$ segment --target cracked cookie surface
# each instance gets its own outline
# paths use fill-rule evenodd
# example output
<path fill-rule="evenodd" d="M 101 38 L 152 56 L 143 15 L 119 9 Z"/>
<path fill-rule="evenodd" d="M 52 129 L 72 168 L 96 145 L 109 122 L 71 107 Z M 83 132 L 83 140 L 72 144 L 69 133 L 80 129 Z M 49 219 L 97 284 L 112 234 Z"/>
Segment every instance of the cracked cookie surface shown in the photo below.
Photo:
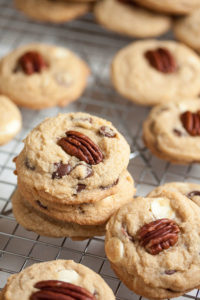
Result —
<path fill-rule="evenodd" d="M 106 235 L 105 250 L 112 267 L 121 280 L 132 290 L 139 294 L 148 298 L 161 299 L 175 297 L 183 294 L 199 285 L 200 281 L 199 271 L 200 267 L 200 258 L 199 254 L 200 248 L 200 231 L 199 227 L 200 215 L 200 209 L 196 204 L 180 193 L 173 190 L 165 190 L 159 194 L 159 197 L 151 198 L 137 198 L 120 209 L 111 218 L 106 227 Z M 156 247 L 161 250 L 156 253 L 152 253 L 152 247 Z M 160 227 L 156 227 L 158 222 Z M 173 241 L 171 244 L 171 237 Z M 173 224 L 176 224 L 175 228 Z"/>
<path fill-rule="evenodd" d="M 114 58 L 112 62 L 111 77 L 113 84 L 116 89 L 121 95 L 130 100 L 141 105 L 156 105 L 162 103 L 177 101 L 181 101 L 190 97 L 195 97 L 199 94 L 200 88 L 200 59 L 196 53 L 185 45 L 172 41 L 145 40 L 134 42 L 119 51 Z M 172 72 L 166 72 L 165 68 L 170 70 L 172 63 L 177 65 Z M 153 56 L 150 57 L 146 54 L 150 51 L 156 51 Z"/>
<path fill-rule="evenodd" d="M 53 261 L 45 262 L 34 264 L 20 272 L 9 277 L 6 285 L 2 292 L 2 300 L 13 300 L 11 299 L 20 300 L 20 299 L 27 300 L 32 299 L 31 296 L 35 293 L 39 291 L 39 289 L 34 287 L 35 284 L 39 285 L 39 282 L 43 282 L 47 284 L 49 280 L 56 280 L 58 283 L 57 290 L 56 292 L 58 293 L 60 284 L 64 284 L 64 286 L 70 286 L 74 288 L 76 292 L 80 293 L 80 291 L 88 292 L 92 296 L 87 298 L 93 300 L 115 299 L 113 292 L 100 275 L 99 275 L 84 265 L 78 264 L 71 260 L 55 260 Z M 55 299 L 60 299 L 58 294 L 55 294 Z M 54 283 L 51 282 L 48 284 L 52 285 Z"/>
<path fill-rule="evenodd" d="M 12 99 L 17 105 L 35 109 L 40 109 L 57 105 L 63 106 L 79 98 L 85 88 L 90 71 L 86 63 L 69 50 L 64 48 L 42 44 L 30 44 L 21 47 L 8 54 L 0 60 L 0 91 Z M 33 70 L 30 74 L 29 68 L 31 62 Z M 25 54 L 29 54 L 24 58 Z M 23 57 L 23 62 L 20 61 Z M 36 56 L 37 54 L 37 59 L 35 62 Z"/>
<path fill-rule="evenodd" d="M 153 108 L 143 125 L 143 138 L 146 145 L 152 152 L 154 154 L 162 159 L 168 160 L 173 163 L 186 164 L 200 161 L 200 137 L 197 131 L 199 121 L 198 112 L 200 109 L 199 99 L 188 99 L 187 101 L 183 101 L 179 103 L 172 103 L 160 105 L 154 108 Z M 192 124 L 189 129 L 187 124 Z M 189 121 L 191 123 L 185 123 Z"/>
<path fill-rule="evenodd" d="M 58 204 L 74 204 L 95 202 L 115 193 L 117 190 L 117 183 L 121 174 L 128 166 L 130 150 L 129 146 L 124 138 L 111 123 L 103 119 L 84 113 L 71 113 L 69 114 L 60 114 L 56 117 L 46 119 L 34 129 L 31 132 L 24 141 L 24 148 L 16 159 L 16 169 L 18 176 L 18 183 L 21 194 L 25 189 L 33 199 L 43 199 L 50 203 Z M 76 131 L 86 136 L 99 148 L 103 155 L 103 160 L 96 164 L 92 165 L 81 160 L 77 154 L 81 150 L 77 144 L 80 140 L 75 139 L 75 141 L 68 138 L 68 141 L 75 147 L 73 155 L 68 154 L 59 144 L 60 139 L 65 138 L 68 131 Z M 83 147 L 84 154 L 88 157 L 91 153 L 95 154 L 83 138 L 81 141 Z"/>

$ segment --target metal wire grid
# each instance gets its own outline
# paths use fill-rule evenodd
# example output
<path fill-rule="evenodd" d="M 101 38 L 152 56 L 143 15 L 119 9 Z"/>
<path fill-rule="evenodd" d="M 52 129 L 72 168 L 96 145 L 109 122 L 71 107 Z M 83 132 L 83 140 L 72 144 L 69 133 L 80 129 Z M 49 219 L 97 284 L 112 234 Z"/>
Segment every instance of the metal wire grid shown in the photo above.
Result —
<path fill-rule="evenodd" d="M 16 178 L 13 173 L 14 167 L 12 160 L 20 151 L 23 146 L 22 140 L 32 128 L 46 117 L 55 115 L 59 112 L 84 111 L 101 116 L 112 121 L 117 128 L 124 134 L 132 148 L 132 159 L 128 167 L 135 180 L 138 194 L 144 195 L 158 185 L 170 181 L 184 181 L 199 182 L 200 176 L 200 166 L 196 164 L 189 166 L 176 166 L 159 160 L 151 155 L 144 146 L 141 139 L 141 124 L 149 110 L 134 105 L 123 99 L 113 91 L 109 79 L 109 65 L 114 54 L 118 49 L 127 44 L 130 40 L 108 32 L 96 25 L 91 15 L 64 25 L 47 25 L 34 23 L 15 11 L 10 0 L 0 0 L 0 55 L 3 55 L 19 45 L 34 41 L 45 42 L 65 46 L 73 50 L 85 59 L 90 65 L 92 73 L 88 87 L 81 99 L 65 108 L 55 108 L 38 111 L 21 109 L 23 117 L 23 128 L 19 135 L 8 144 L 0 148 L 0 290 L 4 286 L 9 275 L 17 272 L 34 263 L 56 259 L 72 259 L 91 268 L 102 276 L 114 291 L 117 299 L 124 300 L 144 299 L 129 291 L 117 278 L 110 268 L 105 255 L 103 238 L 95 238 L 80 242 L 73 242 L 68 238 L 55 239 L 43 237 L 31 232 L 27 231 L 18 225 L 12 214 L 10 199 L 16 187 Z M 198 290 L 194 290 L 179 299 L 200 299 Z"/>

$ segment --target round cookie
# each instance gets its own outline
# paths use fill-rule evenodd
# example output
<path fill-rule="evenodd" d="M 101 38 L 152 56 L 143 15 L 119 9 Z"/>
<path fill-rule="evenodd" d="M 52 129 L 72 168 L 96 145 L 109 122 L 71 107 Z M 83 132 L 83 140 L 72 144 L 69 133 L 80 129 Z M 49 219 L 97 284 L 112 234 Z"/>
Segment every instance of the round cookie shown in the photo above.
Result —
<path fill-rule="evenodd" d="M 2 145 L 10 141 L 20 130 L 22 125 L 22 121 L 21 114 L 19 110 L 16 105 L 12 102 L 8 98 L 4 96 L 0 96 L 0 116 L 1 114 L 0 123 L 0 145 Z"/>
<path fill-rule="evenodd" d="M 11 300 L 48 299 L 63 299 L 64 295 L 68 299 L 74 299 L 103 300 L 107 299 L 114 300 L 115 297 L 112 291 L 102 277 L 87 267 L 70 260 L 56 260 L 34 264 L 19 273 L 13 275 L 8 278 L 7 283 L 3 291 L 3 300 Z"/>
<path fill-rule="evenodd" d="M 200 6 L 199 0 L 167 0 L 163 1 L 157 0 L 136 0 L 134 1 L 143 6 L 157 11 L 162 12 L 174 14 L 189 14 Z"/>
<path fill-rule="evenodd" d="M 45 200 L 49 203 L 60 204 L 74 204 L 95 202 L 115 193 L 120 175 L 127 167 L 129 160 L 130 148 L 123 136 L 117 130 L 111 123 L 103 119 L 84 113 L 70 113 L 68 114 L 60 114 L 56 117 L 48 118 L 31 131 L 24 141 L 25 147 L 16 159 L 16 169 L 18 176 L 18 183 L 22 194 L 24 189 L 34 196 Z"/>
<path fill-rule="evenodd" d="M 31 206 L 45 215 L 59 221 L 73 222 L 82 225 L 96 225 L 105 224 L 114 212 L 122 206 L 127 203 L 131 201 L 135 192 L 134 183 L 132 177 L 126 170 L 119 179 L 119 182 L 117 187 L 118 191 L 114 194 L 94 203 L 85 203 L 77 205 L 53 205 L 53 203 L 50 204 L 46 201 L 31 198 L 28 193 L 23 193 L 23 197 L 29 202 Z"/>
<path fill-rule="evenodd" d="M 200 186 L 199 184 L 183 182 L 169 182 L 171 183 L 167 183 L 156 188 L 148 194 L 148 197 L 157 197 L 166 190 L 171 189 L 179 192 L 194 202 L 199 206 L 200 206 Z"/>
<path fill-rule="evenodd" d="M 174 32 L 175 35 L 177 39 L 186 44 L 192 48 L 200 52 L 200 8 L 196 10 L 191 14 L 185 17 L 180 18 L 176 20 L 175 20 L 173 28 Z"/>
<path fill-rule="evenodd" d="M 111 266 L 122 281 L 132 290 L 144 297 L 156 299 L 163 299 L 176 297 L 199 286 L 200 280 L 200 259 L 199 255 L 200 245 L 200 210 L 198 206 L 187 198 L 179 193 L 171 190 L 166 190 L 159 194 L 159 198 L 137 198 L 120 209 L 112 216 L 107 225 L 105 248 L 108 259 L 111 261 Z"/>
<path fill-rule="evenodd" d="M 28 230 L 32 231 L 40 235 L 57 238 L 62 237 L 69 237 L 73 240 L 82 240 L 87 239 L 94 236 L 103 236 L 105 233 L 105 224 L 101 225 L 82 225 L 82 226 L 75 223 L 70 223 L 66 222 L 58 221 L 49 217 L 34 209 L 28 202 L 20 193 L 17 189 L 12 198 L 13 213 L 18 223 L 22 226 Z"/>
<path fill-rule="evenodd" d="M 95 6 L 94 11 L 95 16 L 98 22 L 107 28 L 114 31 L 133 37 L 137 37 L 141 38 L 146 37 L 150 37 L 160 35 L 169 30 L 171 25 L 171 21 L 170 17 L 152 12 L 137 6 L 132 1 L 114 0 L 103 0 L 98 2 Z"/>
<path fill-rule="evenodd" d="M 197 54 L 187 47 L 179 43 L 171 41 L 145 40 L 135 42 L 120 50 L 113 59 L 111 73 L 111 78 L 115 88 L 121 95 L 141 105 L 156 105 L 161 103 L 165 103 L 176 100 L 180 101 L 189 97 L 197 96 L 200 91 L 200 60 Z"/>
<path fill-rule="evenodd" d="M 186 164 L 200 161 L 200 137 L 198 131 L 196 132 L 200 120 L 198 116 L 198 112 L 200 109 L 200 103 L 199 99 L 187 99 L 189 100 L 178 103 L 172 103 L 160 105 L 154 108 L 153 108 L 143 125 L 143 139 L 145 144 L 152 152 L 154 154 L 160 158 L 167 160 L 173 163 L 182 164 Z M 187 126 L 191 126 L 191 129 Z"/>
<path fill-rule="evenodd" d="M 34 20 L 44 22 L 61 23 L 65 22 L 70 21 L 78 17 L 87 13 L 91 9 L 90 4 L 82 1 L 80 2 L 71 1 L 57 0 L 41 0 L 14 0 L 16 8 L 23 12 L 27 16 Z"/>
<path fill-rule="evenodd" d="M 42 44 L 28 44 L 30 45 L 23 46 L 15 50 L 0 60 L 0 92 L 8 96 L 18 105 L 34 109 L 39 109 L 47 107 L 51 107 L 57 105 L 63 106 L 79 98 L 86 86 L 88 76 L 90 71 L 86 63 L 69 50 L 64 48 Z"/>

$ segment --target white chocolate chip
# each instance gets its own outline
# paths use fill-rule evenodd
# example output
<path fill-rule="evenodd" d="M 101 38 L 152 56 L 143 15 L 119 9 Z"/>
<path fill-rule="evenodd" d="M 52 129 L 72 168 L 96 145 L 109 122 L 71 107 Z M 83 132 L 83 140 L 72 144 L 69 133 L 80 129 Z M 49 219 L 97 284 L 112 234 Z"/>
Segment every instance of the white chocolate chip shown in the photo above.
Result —
<path fill-rule="evenodd" d="M 175 213 L 172 208 L 170 204 L 170 200 L 166 198 L 155 198 L 151 203 L 151 210 L 153 214 L 156 219 L 168 218 L 173 219 L 175 217 Z"/>
<path fill-rule="evenodd" d="M 60 59 L 67 57 L 69 55 L 69 51 L 66 49 L 60 48 L 56 48 L 54 51 L 54 56 L 57 58 L 62 58 Z"/>
<path fill-rule="evenodd" d="M 111 238 L 106 244 L 105 248 L 107 257 L 108 257 L 111 262 L 115 263 L 121 260 L 124 254 L 124 247 L 122 242 L 117 238 Z"/>
<path fill-rule="evenodd" d="M 56 73 L 54 76 L 55 79 L 58 84 L 62 86 L 69 87 L 72 83 L 73 81 L 71 75 L 67 72 L 61 72 L 63 73 L 59 72 L 61 73 Z"/>
<path fill-rule="evenodd" d="M 80 276 L 79 275 L 76 271 L 72 270 L 60 270 L 62 271 L 58 271 L 57 276 L 57 280 L 58 280 L 70 283 L 75 284 L 79 281 Z"/>
<path fill-rule="evenodd" d="M 0 135 L 3 134 L 1 135 L 5 135 L 5 133 L 7 134 L 11 134 L 15 132 L 18 132 L 19 128 L 20 130 L 21 125 L 21 121 L 19 120 L 12 120 L 12 121 L 5 125 L 3 128 L 2 133 L 0 130 Z"/>

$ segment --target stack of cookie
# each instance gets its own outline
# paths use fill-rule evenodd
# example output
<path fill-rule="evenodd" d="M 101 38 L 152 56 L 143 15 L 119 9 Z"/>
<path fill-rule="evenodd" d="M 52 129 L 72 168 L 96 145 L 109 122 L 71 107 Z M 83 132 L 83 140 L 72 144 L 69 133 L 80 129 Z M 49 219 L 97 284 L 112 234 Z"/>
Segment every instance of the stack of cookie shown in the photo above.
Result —
<path fill-rule="evenodd" d="M 18 177 L 18 189 L 13 198 L 13 212 L 19 223 L 28 229 L 44 235 L 57 237 L 64 236 L 81 239 L 96 235 L 103 235 L 105 231 L 105 225 L 110 216 L 120 207 L 131 200 L 135 191 L 132 178 L 127 170 L 130 151 L 129 146 L 124 138 L 110 122 L 85 113 L 72 113 L 68 114 L 61 114 L 56 117 L 46 119 L 31 132 L 24 141 L 25 147 L 16 159 L 16 173 Z"/>

